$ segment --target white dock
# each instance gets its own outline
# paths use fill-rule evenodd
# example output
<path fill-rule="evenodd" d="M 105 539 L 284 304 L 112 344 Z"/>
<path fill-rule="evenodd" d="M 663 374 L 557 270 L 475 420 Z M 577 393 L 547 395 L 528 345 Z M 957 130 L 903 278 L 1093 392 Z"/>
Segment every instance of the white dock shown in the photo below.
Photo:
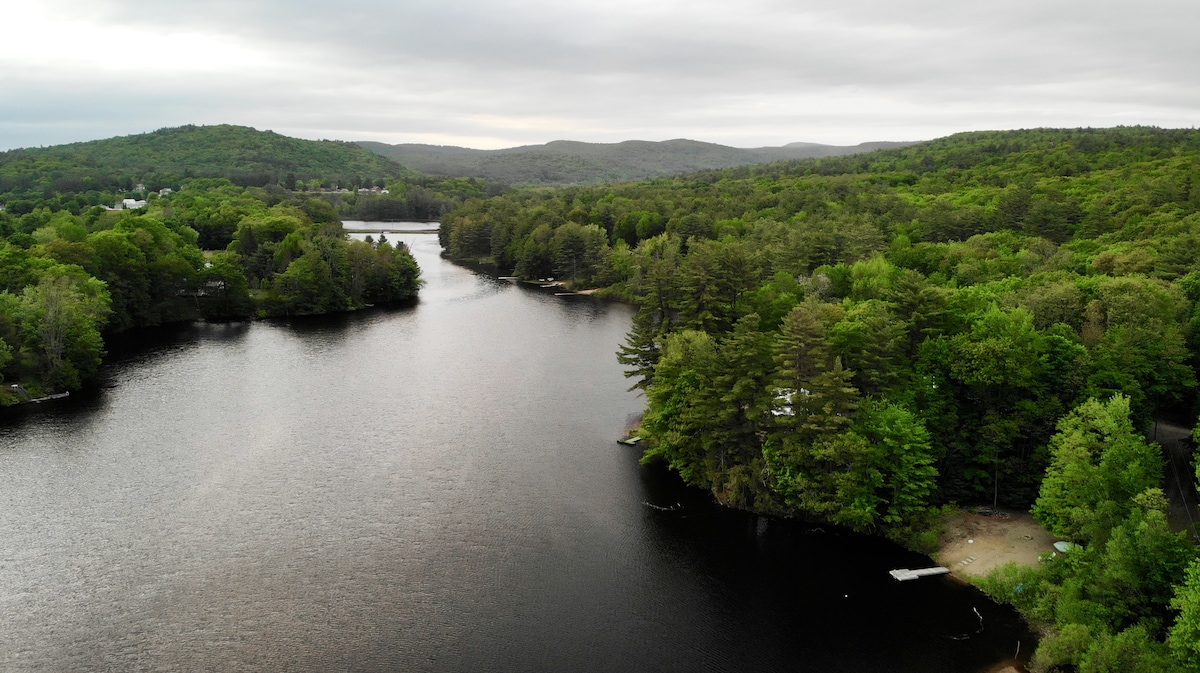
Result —
<path fill-rule="evenodd" d="M 915 579 L 926 576 L 947 574 L 951 571 L 945 567 L 933 567 L 929 568 L 919 569 L 914 570 L 906 569 L 896 569 L 888 572 L 896 581 L 906 581 Z"/>

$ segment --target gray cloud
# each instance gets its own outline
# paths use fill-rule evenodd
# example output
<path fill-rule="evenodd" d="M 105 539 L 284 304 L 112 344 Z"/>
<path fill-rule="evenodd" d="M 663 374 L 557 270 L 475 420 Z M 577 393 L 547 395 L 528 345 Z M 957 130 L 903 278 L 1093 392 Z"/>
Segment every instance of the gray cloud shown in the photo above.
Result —
<path fill-rule="evenodd" d="M 51 2 L 51 16 L 156 47 L 143 54 L 122 44 L 121 61 L 98 52 L 50 61 L 0 50 L 0 147 L 35 145 L 141 131 L 183 123 L 239 123 L 307 137 L 450 143 L 494 147 L 566 138 L 606 142 L 683 137 L 749 146 L 804 140 L 846 143 L 877 139 L 916 139 L 981 128 L 1134 124 L 1195 126 L 1200 108 L 1194 36 L 1200 20 L 1190 1 L 1108 2 L 1017 0 L 1007 3 L 754 0 L 746 3 L 657 1 L 589 3 L 507 0 L 488 2 L 276 2 L 101 0 L 85 3 Z"/>

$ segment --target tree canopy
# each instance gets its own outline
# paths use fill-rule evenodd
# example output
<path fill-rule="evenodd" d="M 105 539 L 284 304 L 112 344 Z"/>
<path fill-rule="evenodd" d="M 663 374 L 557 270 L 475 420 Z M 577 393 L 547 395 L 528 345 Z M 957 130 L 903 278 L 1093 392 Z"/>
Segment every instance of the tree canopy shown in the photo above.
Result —
<path fill-rule="evenodd" d="M 136 210 L 110 211 L 95 207 L 77 215 L 43 205 L 21 216 L 0 213 L 0 378 L 22 384 L 29 395 L 76 389 L 97 373 L 105 351 L 103 338 L 131 329 L 197 319 L 220 320 L 347 311 L 373 304 L 391 304 L 414 298 L 419 286 L 419 269 L 403 244 L 349 240 L 330 202 L 295 193 L 285 199 L 265 189 L 237 187 L 226 180 L 196 179 Z M 21 397 L 8 388 L 0 393 L 0 403 L 17 402 Z"/>
<path fill-rule="evenodd" d="M 670 335 L 691 331 L 707 335 L 719 365 L 741 362 L 745 396 L 710 400 L 721 426 L 695 429 L 686 454 L 714 468 L 687 471 L 723 495 L 725 472 L 739 484 L 735 502 L 778 504 L 781 493 L 815 493 L 796 463 L 823 445 L 796 454 L 797 433 L 776 433 L 762 401 L 788 390 L 795 423 L 806 428 L 832 422 L 840 441 L 859 421 L 861 405 L 838 410 L 821 396 L 880 401 L 909 411 L 928 434 L 936 484 L 928 500 L 1030 506 L 1051 460 L 1048 441 L 1062 417 L 1084 400 L 1123 395 L 1138 427 L 1156 413 L 1188 414 L 1195 399 L 1197 338 L 1195 303 L 1200 297 L 1200 246 L 1200 131 L 1129 128 L 971 133 L 867 154 L 713 171 L 631 184 L 519 190 L 488 199 L 470 199 L 444 218 L 439 236 L 451 257 L 485 259 L 526 277 L 551 278 L 637 303 L 639 312 L 621 358 L 650 400 L 648 418 L 658 418 L 674 376 L 700 376 L 707 386 L 725 386 L 733 375 L 695 370 L 704 357 L 673 365 Z M 652 423 L 643 430 L 650 452 L 671 459 L 671 441 Z M 699 404 L 707 393 L 689 387 L 688 404 Z M 698 334 L 673 347 L 699 348 Z M 816 512 L 826 506 L 807 499 L 802 511 Z"/>
<path fill-rule="evenodd" d="M 990 588 L 1052 631 L 1036 655 L 1041 667 L 1074 666 L 1080 671 L 1195 670 L 1195 550 L 1167 524 L 1161 454 L 1143 435 L 1151 418 L 1195 416 L 1200 322 L 1200 131 L 1134 127 L 971 133 L 874 153 L 715 171 L 629 184 L 520 190 L 489 199 L 469 200 L 442 220 L 441 241 L 453 257 L 483 259 L 522 275 L 554 278 L 637 304 L 638 314 L 618 356 L 648 401 L 640 433 L 646 460 L 662 460 L 724 503 L 761 512 L 821 520 L 916 541 L 929 515 L 944 503 L 1030 508 L 1049 529 L 1081 546 L 1040 569 L 1010 570 Z M 595 232 L 587 247 L 574 243 L 572 260 L 586 247 L 589 264 L 565 266 L 554 241 L 578 241 L 583 230 Z"/>

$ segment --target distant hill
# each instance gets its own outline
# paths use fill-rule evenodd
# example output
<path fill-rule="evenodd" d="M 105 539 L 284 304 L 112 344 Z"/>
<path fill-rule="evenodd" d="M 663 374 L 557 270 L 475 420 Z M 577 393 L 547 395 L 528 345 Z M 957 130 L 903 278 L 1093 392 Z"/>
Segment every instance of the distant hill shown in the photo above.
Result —
<path fill-rule="evenodd" d="M 361 180 L 396 177 L 405 171 L 390 159 L 345 142 L 303 140 L 246 127 L 229 125 L 207 126 L 190 125 L 142 134 L 41 148 L 18 149 L 0 153 L 0 194 L 87 192 L 93 190 L 131 189 L 131 183 L 143 183 L 150 189 L 173 184 L 186 177 L 227 178 L 238 184 L 253 186 L 316 179 L 346 183 Z"/>
<path fill-rule="evenodd" d="M 513 186 L 587 184 L 638 180 L 710 169 L 719 169 L 797 159 L 817 158 L 858 153 L 913 144 L 904 142 L 876 142 L 850 146 L 837 146 L 798 142 L 779 147 L 744 149 L 684 139 L 660 142 L 634 141 L 606 144 L 565 141 L 495 150 L 478 150 L 459 147 L 418 144 L 388 144 L 373 142 L 358 142 L 359 146 L 394 160 L 411 169 L 436 176 L 476 177 Z"/>

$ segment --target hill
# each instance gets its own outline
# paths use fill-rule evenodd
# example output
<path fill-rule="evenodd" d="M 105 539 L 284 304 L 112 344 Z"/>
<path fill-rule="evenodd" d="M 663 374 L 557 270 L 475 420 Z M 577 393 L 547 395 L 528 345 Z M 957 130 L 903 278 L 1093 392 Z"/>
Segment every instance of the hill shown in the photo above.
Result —
<path fill-rule="evenodd" d="M 472 177 L 514 186 L 588 184 L 631 181 L 700 171 L 789 160 L 845 155 L 911 144 L 891 142 L 865 143 L 853 146 L 837 146 L 808 143 L 793 143 L 780 147 L 745 149 L 682 139 L 660 142 L 632 141 L 610 144 L 563 141 L 495 150 L 479 150 L 459 147 L 416 144 L 389 145 L 375 142 L 359 142 L 360 146 L 392 159 L 407 167 L 430 175 Z"/>
<path fill-rule="evenodd" d="M 22 198 L 48 199 L 54 193 L 118 192 L 132 190 L 138 182 L 153 190 L 163 186 L 178 186 L 181 179 L 190 177 L 225 178 L 244 186 L 283 184 L 292 187 L 297 180 L 345 184 L 401 176 L 405 171 L 393 161 L 347 142 L 302 140 L 267 131 L 233 125 L 201 126 L 190 125 L 134 135 L 41 148 L 18 149 L 0 153 L 0 201 Z"/>

